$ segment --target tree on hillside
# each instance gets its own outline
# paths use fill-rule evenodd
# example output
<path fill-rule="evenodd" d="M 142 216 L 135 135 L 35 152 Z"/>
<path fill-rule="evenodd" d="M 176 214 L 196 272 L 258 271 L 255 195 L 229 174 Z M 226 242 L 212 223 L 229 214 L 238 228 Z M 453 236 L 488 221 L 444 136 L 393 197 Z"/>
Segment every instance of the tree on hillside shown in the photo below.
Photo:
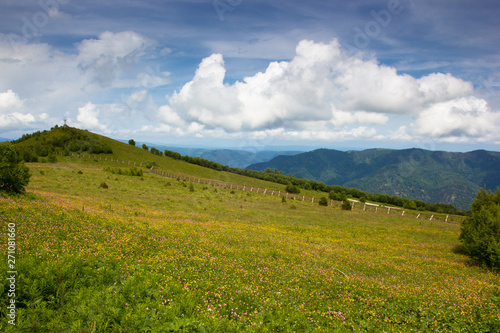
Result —
<path fill-rule="evenodd" d="M 472 216 L 466 219 L 462 222 L 461 233 L 459 238 L 462 244 L 464 252 L 471 257 L 475 259 L 484 266 L 492 268 L 496 270 L 500 270 L 500 188 L 495 193 L 487 191 L 483 188 L 478 193 L 474 201 L 471 206 L 471 212 Z"/>
<path fill-rule="evenodd" d="M 29 170 L 24 163 L 14 147 L 14 145 L 8 142 L 0 143 L 0 190 L 18 193 L 24 191 L 24 187 L 28 184 L 30 176 Z"/>
<path fill-rule="evenodd" d="M 136 142 L 132 139 L 131 138 L 128 142 L 129 145 L 136 146 Z"/>
<path fill-rule="evenodd" d="M 290 193 L 299 194 L 300 192 L 300 188 L 297 186 L 290 183 L 289 182 L 285 189 L 286 192 Z"/>
<path fill-rule="evenodd" d="M 145 144 L 144 145 L 143 143 L 142 148 L 147 151 L 149 150 L 149 147 Z"/>

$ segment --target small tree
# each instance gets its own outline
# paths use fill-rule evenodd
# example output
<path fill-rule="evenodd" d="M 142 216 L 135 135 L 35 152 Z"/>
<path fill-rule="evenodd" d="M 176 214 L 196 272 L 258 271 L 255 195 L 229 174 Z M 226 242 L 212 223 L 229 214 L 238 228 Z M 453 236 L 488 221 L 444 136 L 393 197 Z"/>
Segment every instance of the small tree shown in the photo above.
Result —
<path fill-rule="evenodd" d="M 342 204 L 341 207 L 342 210 L 352 210 L 352 206 L 350 201 L 346 199 L 344 199 Z"/>
<path fill-rule="evenodd" d="M 24 187 L 29 183 L 30 173 L 28 167 L 26 167 L 22 159 L 18 154 L 12 143 L 6 142 L 0 144 L 0 190 L 19 193 L 24 191 Z"/>
<path fill-rule="evenodd" d="M 496 270 L 500 270 L 500 188 L 494 193 L 487 191 L 483 188 L 478 193 L 474 201 L 471 206 L 471 217 L 467 218 L 462 222 L 460 238 L 464 252 L 471 257 L 479 261 L 482 265 Z"/>
<path fill-rule="evenodd" d="M 327 206 L 328 204 L 328 200 L 327 198 L 323 196 L 323 197 L 320 198 L 319 205 L 323 206 Z"/>
<path fill-rule="evenodd" d="M 131 138 L 128 142 L 129 145 L 136 146 L 136 142 L 132 139 Z"/>
<path fill-rule="evenodd" d="M 145 144 L 144 145 L 143 143 L 142 148 L 147 151 L 149 150 L 149 147 Z"/>
<path fill-rule="evenodd" d="M 286 192 L 290 193 L 299 194 L 300 192 L 300 188 L 296 185 L 294 185 L 290 183 L 289 182 L 285 189 Z"/>

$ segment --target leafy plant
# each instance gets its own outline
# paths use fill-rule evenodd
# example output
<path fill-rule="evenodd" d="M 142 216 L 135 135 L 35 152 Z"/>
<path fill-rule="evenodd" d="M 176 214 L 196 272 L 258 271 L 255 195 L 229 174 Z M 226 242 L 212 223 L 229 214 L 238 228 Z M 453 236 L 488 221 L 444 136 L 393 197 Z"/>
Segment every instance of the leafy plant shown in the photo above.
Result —
<path fill-rule="evenodd" d="M 288 183 L 285 189 L 286 192 L 290 193 L 299 194 L 300 192 L 300 188 L 296 185 L 294 185 L 290 183 Z"/>
<path fill-rule="evenodd" d="M 352 210 L 352 205 L 350 201 L 346 199 L 344 199 L 342 204 L 341 207 L 342 210 L 348 210 L 348 211 Z"/>
<path fill-rule="evenodd" d="M 0 143 L 0 190 L 18 193 L 24 191 L 24 186 L 28 185 L 29 179 L 31 175 L 28 168 L 25 165 L 21 158 L 12 144 L 8 142 Z"/>
<path fill-rule="evenodd" d="M 471 207 L 472 216 L 465 219 L 462 223 L 461 233 L 459 238 L 462 243 L 464 252 L 471 257 L 477 260 L 483 265 L 496 270 L 500 270 L 500 188 L 494 193 L 487 191 L 483 188 L 478 193 Z"/>

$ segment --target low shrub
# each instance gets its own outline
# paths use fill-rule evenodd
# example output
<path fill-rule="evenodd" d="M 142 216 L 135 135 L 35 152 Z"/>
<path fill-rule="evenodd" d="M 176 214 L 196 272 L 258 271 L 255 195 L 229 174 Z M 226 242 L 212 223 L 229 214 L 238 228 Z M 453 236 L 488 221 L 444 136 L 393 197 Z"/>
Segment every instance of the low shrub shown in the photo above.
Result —
<path fill-rule="evenodd" d="M 341 207 L 342 210 L 348 210 L 348 211 L 352 210 L 352 205 L 350 201 L 346 199 L 345 199 L 342 204 Z"/>

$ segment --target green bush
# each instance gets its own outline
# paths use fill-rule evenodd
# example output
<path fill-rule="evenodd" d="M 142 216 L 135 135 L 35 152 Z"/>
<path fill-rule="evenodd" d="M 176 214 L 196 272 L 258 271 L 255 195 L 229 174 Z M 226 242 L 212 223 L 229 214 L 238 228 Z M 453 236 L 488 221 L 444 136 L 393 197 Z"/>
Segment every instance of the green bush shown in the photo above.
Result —
<path fill-rule="evenodd" d="M 53 154 L 52 153 L 48 155 L 48 159 L 47 157 L 49 163 L 56 163 L 57 161 L 57 157 Z"/>
<path fill-rule="evenodd" d="M 135 176 L 142 177 L 143 175 L 143 170 L 139 168 L 135 167 L 132 167 L 128 169 L 114 168 L 113 168 L 108 167 L 103 170 L 110 172 L 111 174 L 126 175 L 131 176 Z"/>
<path fill-rule="evenodd" d="M 462 222 L 461 233 L 459 238 L 462 244 L 463 252 L 484 266 L 496 270 L 500 270 L 500 188 L 494 193 L 487 191 L 483 188 L 478 193 L 474 201 L 471 206 L 471 212 L 472 216 L 467 218 Z"/>
<path fill-rule="evenodd" d="M 319 200 L 319 205 L 324 206 L 328 206 L 328 199 L 325 197 L 321 197 L 320 202 Z"/>
<path fill-rule="evenodd" d="M 299 194 L 300 192 L 300 188 L 297 186 L 290 183 L 289 182 L 285 189 L 286 192 L 290 193 Z"/>
<path fill-rule="evenodd" d="M 0 190 L 19 193 L 24 191 L 24 187 L 29 183 L 29 179 L 31 175 L 28 168 L 24 163 L 14 147 L 14 145 L 8 142 L 0 143 Z"/>
<path fill-rule="evenodd" d="M 340 198 L 340 194 L 338 194 L 334 191 L 333 190 L 329 192 L 329 199 L 334 200 L 339 200 Z"/>
<path fill-rule="evenodd" d="M 352 210 L 352 205 L 350 201 L 346 199 L 344 199 L 342 204 L 341 207 L 342 210 L 350 210 L 348 211 Z"/>

